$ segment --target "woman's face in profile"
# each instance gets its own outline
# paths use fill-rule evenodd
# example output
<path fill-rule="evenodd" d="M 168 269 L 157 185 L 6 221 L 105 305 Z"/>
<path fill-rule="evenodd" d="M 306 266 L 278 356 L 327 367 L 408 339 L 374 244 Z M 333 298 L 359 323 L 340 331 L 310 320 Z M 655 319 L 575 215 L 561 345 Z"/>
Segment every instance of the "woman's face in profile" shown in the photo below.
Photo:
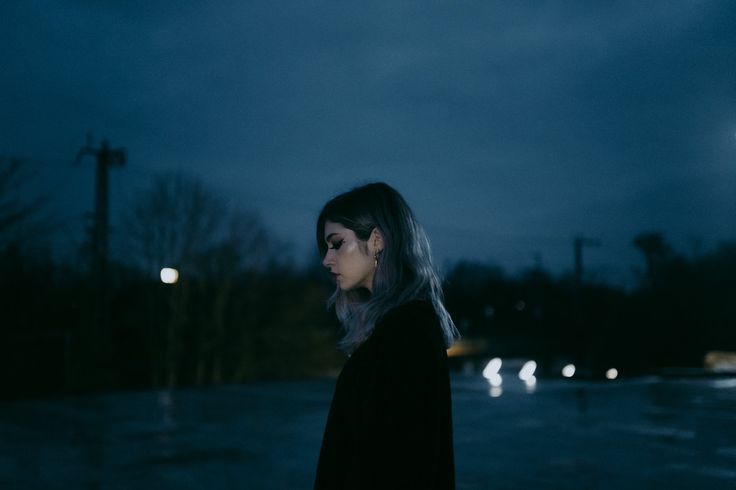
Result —
<path fill-rule="evenodd" d="M 322 263 L 334 276 L 338 286 L 343 290 L 351 290 L 362 286 L 372 291 L 372 282 L 375 269 L 373 256 L 364 254 L 358 245 L 359 240 L 353 231 L 338 223 L 326 221 L 324 229 L 324 238 L 328 248 Z M 368 243 L 369 253 L 373 249 Z"/>

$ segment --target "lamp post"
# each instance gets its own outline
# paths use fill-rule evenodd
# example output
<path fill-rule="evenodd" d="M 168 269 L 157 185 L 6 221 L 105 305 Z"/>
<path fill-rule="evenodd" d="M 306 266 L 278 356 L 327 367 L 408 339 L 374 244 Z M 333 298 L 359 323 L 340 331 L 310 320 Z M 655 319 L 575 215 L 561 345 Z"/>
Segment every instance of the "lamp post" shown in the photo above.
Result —
<path fill-rule="evenodd" d="M 163 370 L 163 378 L 164 386 L 170 389 L 175 387 L 177 382 L 178 359 L 180 350 L 179 327 L 183 319 L 183 291 L 181 287 L 171 288 L 166 286 L 178 284 L 179 278 L 179 273 L 178 269 L 170 267 L 163 267 L 159 273 L 160 279 L 165 288 L 164 295 L 167 299 L 168 309 L 166 317 L 165 332 L 165 338 L 163 346 L 163 357 L 164 361 Z"/>

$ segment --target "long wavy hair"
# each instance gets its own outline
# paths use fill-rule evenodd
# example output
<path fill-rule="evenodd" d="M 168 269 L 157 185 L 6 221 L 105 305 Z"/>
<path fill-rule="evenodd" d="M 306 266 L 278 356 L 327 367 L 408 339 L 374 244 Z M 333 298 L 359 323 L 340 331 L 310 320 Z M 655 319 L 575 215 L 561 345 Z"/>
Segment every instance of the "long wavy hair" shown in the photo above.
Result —
<path fill-rule="evenodd" d="M 444 298 L 440 279 L 432 262 L 429 239 L 403 197 L 392 187 L 381 181 L 360 186 L 333 198 L 325 204 L 318 217 L 316 235 L 320 255 L 323 259 L 328 250 L 324 238 L 324 228 L 327 221 L 338 223 L 353 231 L 359 240 L 359 248 L 363 253 L 368 254 L 367 242 L 373 229 L 377 228 L 382 236 L 384 247 L 378 258 L 378 265 L 373 278 L 372 293 L 363 287 L 344 292 L 339 286 L 327 301 L 327 310 L 334 308 L 345 334 L 338 344 L 339 348 L 349 356 L 368 337 L 379 320 L 391 309 L 416 299 L 423 299 L 431 302 L 438 317 L 443 331 L 446 347 L 449 348 L 460 335 L 444 305 Z"/>

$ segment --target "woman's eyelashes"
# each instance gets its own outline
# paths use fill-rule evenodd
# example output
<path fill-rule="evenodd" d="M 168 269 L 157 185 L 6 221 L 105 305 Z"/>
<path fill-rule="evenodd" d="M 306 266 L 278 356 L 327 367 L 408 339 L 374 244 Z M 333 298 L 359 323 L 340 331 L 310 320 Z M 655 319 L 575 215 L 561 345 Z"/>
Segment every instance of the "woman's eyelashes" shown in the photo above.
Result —
<path fill-rule="evenodd" d="M 338 240 L 340 241 L 332 242 L 332 249 L 336 250 L 340 248 L 344 241 L 345 240 Z"/>

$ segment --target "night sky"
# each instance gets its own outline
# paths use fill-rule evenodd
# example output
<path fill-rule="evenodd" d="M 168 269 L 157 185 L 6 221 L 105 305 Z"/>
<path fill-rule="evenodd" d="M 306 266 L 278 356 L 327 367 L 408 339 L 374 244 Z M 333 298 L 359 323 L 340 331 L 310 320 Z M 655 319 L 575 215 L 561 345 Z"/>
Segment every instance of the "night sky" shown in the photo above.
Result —
<path fill-rule="evenodd" d="M 572 238 L 578 234 L 600 240 L 602 246 L 585 250 L 589 274 L 613 283 L 629 284 L 642 262 L 631 241 L 639 231 L 661 231 L 684 254 L 707 252 L 720 241 L 736 239 L 736 3 L 727 1 L 565 2 L 442 2 L 176 1 L 4 1 L 0 7 L 0 154 L 27 158 L 38 173 L 37 190 L 52 193 L 57 217 L 63 224 L 59 248 L 84 233 L 84 213 L 94 206 L 94 167 L 92 159 L 73 164 L 88 131 L 128 151 L 127 166 L 111 171 L 111 213 L 116 224 L 142 188 L 160 171 L 177 170 L 199 177 L 234 205 L 259 212 L 268 227 L 287 243 L 273 253 L 293 256 L 298 263 L 317 260 L 313 226 L 320 208 L 329 197 L 362 183 L 381 179 L 400 190 L 428 231 L 438 265 L 463 258 L 487 261 L 513 273 L 539 262 L 557 274 L 572 268 Z M 112 241 L 125 232 L 118 223 Z"/>

